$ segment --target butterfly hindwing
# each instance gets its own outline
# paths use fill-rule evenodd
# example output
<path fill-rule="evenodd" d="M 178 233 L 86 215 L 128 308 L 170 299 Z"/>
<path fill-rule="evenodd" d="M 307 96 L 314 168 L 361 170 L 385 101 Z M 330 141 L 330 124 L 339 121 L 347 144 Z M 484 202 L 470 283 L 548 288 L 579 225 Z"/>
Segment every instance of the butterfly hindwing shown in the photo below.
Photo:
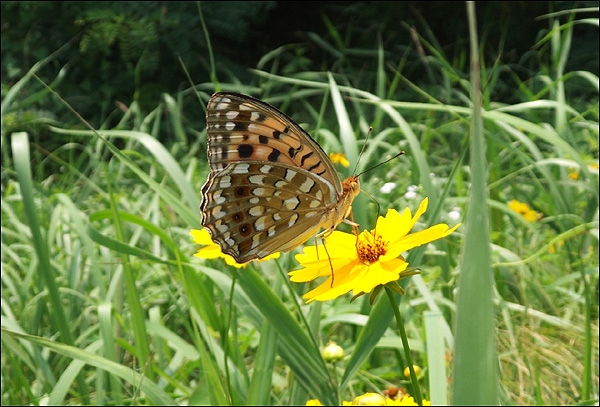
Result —
<path fill-rule="evenodd" d="M 224 253 L 230 254 L 239 262 L 244 262 L 256 257 L 261 258 L 273 252 L 290 250 L 317 233 L 327 213 L 323 208 L 327 208 L 328 202 L 335 201 L 336 196 L 332 194 L 332 187 L 313 174 L 296 167 L 281 164 L 275 167 L 270 164 L 252 161 L 244 163 L 229 164 L 225 169 L 212 175 L 203 189 L 204 200 L 200 209 L 204 215 L 203 224 L 209 229 L 211 236 L 219 245 Z M 290 239 L 280 238 L 291 228 L 297 229 L 299 233 Z M 294 244 L 298 238 L 302 242 Z"/>

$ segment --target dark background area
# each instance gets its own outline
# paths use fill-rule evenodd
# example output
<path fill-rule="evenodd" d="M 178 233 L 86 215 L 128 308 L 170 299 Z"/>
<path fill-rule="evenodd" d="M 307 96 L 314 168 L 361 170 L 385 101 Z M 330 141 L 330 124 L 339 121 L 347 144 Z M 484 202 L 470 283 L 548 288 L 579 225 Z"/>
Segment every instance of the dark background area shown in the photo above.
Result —
<path fill-rule="evenodd" d="M 54 88 L 95 126 L 101 125 L 119 102 L 126 106 L 136 99 L 145 112 L 158 106 L 161 93 L 173 94 L 190 86 L 178 59 L 181 58 L 196 84 L 210 82 L 211 69 L 207 45 L 196 2 L 2 2 L 2 95 L 37 62 L 54 55 L 37 74 L 48 83 L 59 80 Z M 201 2 L 200 6 L 215 56 L 218 80 L 226 83 L 237 80 L 249 85 L 257 85 L 257 79 L 250 71 L 264 55 L 280 47 L 284 67 L 278 74 L 290 75 L 311 71 L 342 72 L 352 78 L 349 67 L 371 71 L 376 61 L 375 52 L 381 40 L 387 62 L 393 66 L 402 58 L 409 60 L 401 73 L 417 84 L 427 80 L 420 61 L 419 45 L 429 54 L 426 44 L 416 42 L 411 30 L 444 54 L 447 60 L 458 69 L 468 73 L 468 42 L 465 2 Z M 541 35 L 549 29 L 549 21 L 538 17 L 548 13 L 576 7 L 598 6 L 598 2 L 477 2 L 479 31 L 485 62 L 490 68 L 498 60 L 507 65 L 514 64 L 516 73 L 526 78 L 538 69 L 526 57 L 532 53 L 549 53 L 544 47 L 534 48 Z M 573 44 L 568 69 L 589 71 L 598 74 L 598 37 L 596 29 L 582 25 L 575 28 Z M 42 105 L 37 107 L 50 111 L 59 121 L 77 122 L 63 107 Z M 366 86 L 356 74 L 356 86 Z"/>

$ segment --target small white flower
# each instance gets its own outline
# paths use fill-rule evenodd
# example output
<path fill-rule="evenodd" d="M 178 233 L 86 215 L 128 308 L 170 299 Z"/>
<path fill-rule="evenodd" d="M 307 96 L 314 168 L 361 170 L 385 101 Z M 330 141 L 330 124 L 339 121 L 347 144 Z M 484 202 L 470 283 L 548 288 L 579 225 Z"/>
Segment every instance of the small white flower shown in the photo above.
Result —
<path fill-rule="evenodd" d="M 454 221 L 458 221 L 461 217 L 461 209 L 458 207 L 454 207 L 448 214 L 448 218 Z"/>
<path fill-rule="evenodd" d="M 405 198 L 410 200 L 416 198 L 417 196 L 418 186 L 414 185 L 412 185 L 407 188 L 407 192 L 404 195 Z"/>
<path fill-rule="evenodd" d="M 395 187 L 396 189 L 397 184 L 393 182 L 387 182 L 380 188 L 380 192 L 385 194 L 389 194 Z"/>

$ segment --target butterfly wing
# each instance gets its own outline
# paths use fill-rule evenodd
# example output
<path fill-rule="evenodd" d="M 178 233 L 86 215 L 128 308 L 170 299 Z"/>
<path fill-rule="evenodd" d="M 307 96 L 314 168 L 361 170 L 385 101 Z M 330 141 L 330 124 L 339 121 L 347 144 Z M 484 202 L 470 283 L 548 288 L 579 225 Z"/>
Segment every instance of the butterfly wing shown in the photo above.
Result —
<path fill-rule="evenodd" d="M 251 160 L 285 164 L 303 169 L 319 176 L 332 185 L 340 195 L 342 191 L 341 180 L 326 154 L 311 136 L 285 114 L 269 104 L 245 95 L 227 92 L 219 92 L 212 96 L 207 107 L 207 133 L 208 155 L 211 170 L 216 171 L 222 170 L 227 164 Z"/>
<path fill-rule="evenodd" d="M 221 247 L 222 252 L 231 255 L 239 263 L 265 257 L 271 253 L 288 251 L 303 243 L 318 232 L 327 215 L 327 205 L 336 199 L 333 186 L 313 174 L 302 169 L 284 164 L 274 165 L 255 161 L 228 164 L 222 171 L 212 173 L 202 190 L 204 198 L 201 207 L 203 215 L 202 223 L 209 231 L 213 240 Z"/>
<path fill-rule="evenodd" d="M 265 257 L 277 251 L 289 251 L 306 241 L 323 227 L 331 230 L 347 216 L 352 201 L 358 192 L 358 182 L 351 192 L 346 180 L 343 185 L 329 158 L 312 137 L 281 111 L 255 98 L 235 93 L 223 92 L 214 94 L 210 99 L 207 108 L 207 149 L 210 171 L 208 180 L 202 189 L 203 201 L 201 205 L 202 223 L 209 231 L 213 240 L 221 247 L 222 252 L 231 255 L 239 263 Z"/>

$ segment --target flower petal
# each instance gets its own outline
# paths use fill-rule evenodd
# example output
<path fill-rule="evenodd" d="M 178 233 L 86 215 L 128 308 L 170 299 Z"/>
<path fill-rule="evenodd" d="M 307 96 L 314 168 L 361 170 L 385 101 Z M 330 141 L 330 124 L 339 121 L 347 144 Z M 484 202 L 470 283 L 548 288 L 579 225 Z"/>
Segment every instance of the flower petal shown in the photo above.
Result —
<path fill-rule="evenodd" d="M 319 277 L 331 276 L 331 271 L 341 269 L 354 259 L 348 257 L 348 253 L 355 252 L 356 238 L 354 235 L 338 231 L 334 231 L 327 239 L 324 244 L 304 247 L 303 253 L 296 254 L 295 259 L 305 268 L 289 272 L 290 280 L 294 282 L 302 282 L 311 281 Z"/>
<path fill-rule="evenodd" d="M 192 235 L 194 243 L 200 244 L 203 245 L 210 245 L 214 244 L 210 236 L 209 232 L 205 229 L 200 229 L 202 230 L 192 230 L 190 231 L 190 235 Z"/>
<path fill-rule="evenodd" d="M 191 230 L 190 233 L 192 235 L 194 243 L 205 245 L 205 247 L 199 249 L 194 255 L 194 256 L 205 259 L 223 258 L 228 265 L 238 268 L 244 268 L 249 262 L 240 264 L 230 255 L 222 253 L 220 246 L 212 241 L 209 232 L 205 229 L 200 230 Z M 276 252 L 259 260 L 252 260 L 255 261 L 264 261 L 279 257 L 280 253 Z"/>
<path fill-rule="evenodd" d="M 374 231 L 364 231 L 358 236 L 336 231 L 328 236 L 322 251 L 318 246 L 306 247 L 302 254 L 297 254 L 296 258 L 304 268 L 289 273 L 292 282 L 308 282 L 320 277 L 327 277 L 323 283 L 303 296 L 307 303 L 317 300 L 322 301 L 330 300 L 352 291 L 355 296 L 368 293 L 379 287 L 416 273 L 414 267 L 408 268 L 408 264 L 402 256 L 403 252 L 449 235 L 461 225 L 459 223 L 450 229 L 447 224 L 439 224 L 409 235 L 409 232 L 427 209 L 428 199 L 424 198 L 413 217 L 408 208 L 400 214 L 391 208 L 384 217 L 379 217 Z"/>
<path fill-rule="evenodd" d="M 362 266 L 364 271 L 362 278 L 356 278 L 352 290 L 355 295 L 361 293 L 370 293 L 376 286 L 386 284 L 390 282 L 398 280 L 401 273 L 407 268 L 408 264 L 407 262 L 400 259 L 393 259 L 386 262 L 376 262 L 367 267 Z"/>
<path fill-rule="evenodd" d="M 303 295 L 303 298 L 309 303 L 315 300 L 324 301 L 334 299 L 341 295 L 345 294 L 352 290 L 352 285 L 355 277 L 350 276 L 351 272 L 354 267 L 352 263 L 345 267 L 335 270 L 334 277 L 334 284 L 332 287 L 332 278 L 330 277 L 324 282 L 316 288 Z"/>
<path fill-rule="evenodd" d="M 411 212 L 409 208 L 406 208 L 400 215 L 395 209 L 389 209 L 384 218 L 380 217 L 377 222 L 376 231 L 379 234 L 386 237 L 388 240 L 392 241 L 400 239 L 409 233 L 419 219 L 426 210 L 428 206 L 428 198 L 425 198 L 421 203 L 414 217 L 411 216 Z"/>
<path fill-rule="evenodd" d="M 385 259 L 397 257 L 404 252 L 419 246 L 429 243 L 447 236 L 456 230 L 461 225 L 460 223 L 451 228 L 445 224 L 437 224 L 426 229 L 406 236 L 394 242 L 390 242 L 387 253 L 382 260 L 385 261 Z"/>
<path fill-rule="evenodd" d="M 311 281 L 317 278 L 322 277 L 329 276 L 331 273 L 331 264 L 325 259 L 317 261 L 310 262 L 302 261 L 301 263 L 304 267 L 303 269 L 291 271 L 287 274 L 290 276 L 290 281 L 295 282 L 306 282 Z"/>

